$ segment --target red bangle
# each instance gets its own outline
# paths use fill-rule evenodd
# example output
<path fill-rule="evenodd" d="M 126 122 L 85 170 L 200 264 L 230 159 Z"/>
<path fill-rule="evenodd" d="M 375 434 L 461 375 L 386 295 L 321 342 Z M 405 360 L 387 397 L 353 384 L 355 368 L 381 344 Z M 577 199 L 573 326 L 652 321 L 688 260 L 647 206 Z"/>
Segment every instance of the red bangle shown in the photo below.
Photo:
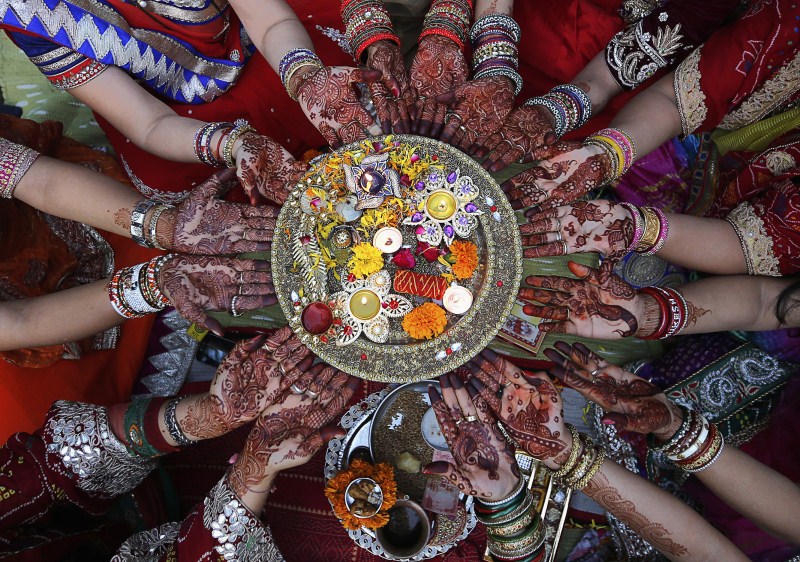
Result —
<path fill-rule="evenodd" d="M 167 453 L 178 451 L 179 449 L 169 444 L 164 437 L 159 426 L 159 415 L 162 405 L 172 397 L 158 397 L 152 399 L 144 415 L 144 432 L 150 445 L 160 452 Z"/>
<path fill-rule="evenodd" d="M 385 33 L 379 33 L 372 36 L 367 39 L 359 46 L 355 55 L 356 60 L 360 60 L 364 51 L 372 45 L 381 40 L 387 40 L 392 42 L 399 46 L 400 44 L 400 40 L 395 33 L 383 32 Z"/>
<path fill-rule="evenodd" d="M 429 28 L 424 30 L 423 30 L 419 37 L 420 40 L 427 36 L 436 35 L 445 37 L 451 40 L 457 44 L 462 52 L 465 48 L 465 44 L 458 35 L 448 30 L 440 28 Z"/>
<path fill-rule="evenodd" d="M 661 314 L 661 319 L 658 328 L 652 333 L 648 335 L 636 336 L 640 339 L 647 340 L 654 340 L 661 339 L 666 333 L 669 326 L 669 320 L 671 317 L 670 311 L 668 303 L 663 294 L 655 287 L 646 287 L 639 289 L 639 292 L 650 296 L 655 300 L 659 307 Z"/>

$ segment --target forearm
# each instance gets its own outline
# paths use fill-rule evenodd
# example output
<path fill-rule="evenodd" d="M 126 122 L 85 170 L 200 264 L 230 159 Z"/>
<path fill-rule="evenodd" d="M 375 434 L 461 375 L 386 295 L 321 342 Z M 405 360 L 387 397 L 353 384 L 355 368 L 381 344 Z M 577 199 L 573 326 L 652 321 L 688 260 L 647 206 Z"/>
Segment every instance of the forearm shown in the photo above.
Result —
<path fill-rule="evenodd" d="M 37 209 L 59 217 L 87 224 L 103 230 L 129 238 L 130 215 L 138 200 L 142 199 L 141 195 L 110 178 L 81 166 L 70 164 L 41 155 L 23 177 L 15 192 L 15 197 Z"/>
<path fill-rule="evenodd" d="M 487 15 L 494 14 L 512 15 L 514 4 L 514 0 L 478 0 L 475 2 L 474 15 L 475 20 Z"/>
<path fill-rule="evenodd" d="M 108 279 L 39 297 L 0 303 L 0 350 L 12 350 L 20 348 L 62 344 L 88 337 L 120 324 L 123 319 L 111 306 L 106 288 Z"/>
<path fill-rule="evenodd" d="M 614 79 L 605 62 L 605 53 L 603 50 L 587 64 L 587 66 L 572 79 L 571 83 L 581 88 L 589 97 L 592 103 L 592 114 L 599 114 L 613 98 L 622 92 L 622 89 Z"/>
<path fill-rule="evenodd" d="M 597 474 L 582 491 L 626 524 L 671 560 L 713 562 L 720 560 L 732 561 L 747 561 L 746 557 L 726 538 L 717 531 L 696 512 L 671 495 L 644 479 L 607 459 Z"/>
<path fill-rule="evenodd" d="M 284 0 L 271 0 L 267 2 L 248 0 L 233 0 L 231 4 L 248 32 L 255 45 L 273 69 L 277 72 L 281 60 L 288 51 L 299 48 L 314 50 L 310 37 L 290 6 Z"/>
<path fill-rule="evenodd" d="M 669 225 L 669 234 L 663 247 L 656 255 L 673 264 L 694 270 L 721 275 L 746 274 L 747 268 L 741 244 L 735 231 L 727 221 L 718 219 L 704 218 L 678 214 L 666 214 Z"/>
<path fill-rule="evenodd" d="M 673 86 L 674 71 L 639 94 L 620 111 L 611 123 L 611 127 L 623 129 L 635 142 L 637 159 L 647 155 L 665 142 L 681 133 L 681 122 Z"/>
<path fill-rule="evenodd" d="M 714 464 L 697 474 L 698 478 L 714 493 L 731 507 L 742 514 L 772 535 L 786 541 L 800 545 L 800 527 L 797 523 L 800 519 L 800 487 L 789 479 L 732 446 L 727 446 Z M 750 485 L 741 486 L 744 481 Z"/>

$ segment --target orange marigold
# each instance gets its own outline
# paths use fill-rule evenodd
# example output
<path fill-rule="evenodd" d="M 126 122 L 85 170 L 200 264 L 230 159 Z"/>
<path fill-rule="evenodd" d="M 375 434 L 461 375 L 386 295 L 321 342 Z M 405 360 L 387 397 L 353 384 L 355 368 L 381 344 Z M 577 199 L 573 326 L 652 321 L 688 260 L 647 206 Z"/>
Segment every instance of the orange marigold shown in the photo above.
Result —
<path fill-rule="evenodd" d="M 471 277 L 478 265 L 478 254 L 477 247 L 473 242 L 459 241 L 454 241 L 449 247 L 450 252 L 455 261 L 452 266 L 452 270 L 458 279 L 467 279 Z"/>
<path fill-rule="evenodd" d="M 402 322 L 402 326 L 405 332 L 415 339 L 432 339 L 443 333 L 447 324 L 447 319 L 444 309 L 433 303 L 427 302 L 416 308 L 406 315 Z"/>
<path fill-rule="evenodd" d="M 341 472 L 326 483 L 325 494 L 331 504 L 334 512 L 347 530 L 356 530 L 362 527 L 373 529 L 382 527 L 388 523 L 389 519 L 388 510 L 395 505 L 397 498 L 397 487 L 392 466 L 386 463 L 374 465 L 362 460 L 357 459 L 352 462 L 347 470 Z M 359 518 L 352 514 L 347 508 L 345 500 L 345 492 L 349 484 L 359 478 L 371 478 L 380 486 L 383 493 L 383 503 L 380 510 L 370 518 Z"/>

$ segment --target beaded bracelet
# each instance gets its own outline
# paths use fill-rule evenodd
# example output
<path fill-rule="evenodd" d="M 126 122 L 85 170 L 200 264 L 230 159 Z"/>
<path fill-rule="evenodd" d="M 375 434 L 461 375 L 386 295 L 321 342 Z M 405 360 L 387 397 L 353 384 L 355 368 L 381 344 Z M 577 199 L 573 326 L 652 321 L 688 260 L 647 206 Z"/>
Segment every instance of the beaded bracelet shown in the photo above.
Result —
<path fill-rule="evenodd" d="M 137 318 L 162 310 L 165 306 L 166 297 L 160 291 L 157 286 L 149 288 L 149 279 L 144 285 L 141 281 L 142 277 L 142 270 L 149 267 L 149 262 L 145 264 L 139 264 L 135 266 L 123 268 L 116 272 L 107 286 L 108 295 L 112 306 L 117 313 L 126 318 Z M 148 286 L 147 290 L 151 296 L 145 297 L 144 286 Z M 148 279 L 146 272 L 143 279 Z"/>
<path fill-rule="evenodd" d="M 343 2 L 342 7 L 342 17 L 346 27 L 345 35 L 350 45 L 352 53 L 356 59 L 363 62 L 363 55 L 369 47 L 379 41 L 386 40 L 400 45 L 400 40 L 394 32 L 390 16 L 380 0 L 357 0 L 353 2 Z"/>
<path fill-rule="evenodd" d="M 521 477 L 509 496 L 500 500 L 494 501 L 495 502 L 476 499 L 477 509 L 486 508 L 492 509 L 504 507 L 517 499 L 525 488 L 525 481 Z"/>
<path fill-rule="evenodd" d="M 233 157 L 233 150 L 235 143 L 240 137 L 246 133 L 251 132 L 255 133 L 257 131 L 245 120 L 241 119 L 236 121 L 233 129 L 229 132 L 222 149 L 222 158 L 228 168 L 236 168 L 236 163 Z"/>
<path fill-rule="evenodd" d="M 162 214 L 166 211 L 175 209 L 174 205 L 161 204 L 156 206 L 151 216 L 148 227 L 145 240 L 152 247 L 161 250 L 167 250 L 167 248 L 162 246 L 157 239 L 157 230 L 158 222 Z"/>
<path fill-rule="evenodd" d="M 644 232 L 643 225 L 643 219 L 641 213 L 637 207 L 627 202 L 624 202 L 620 205 L 629 211 L 634 223 L 634 234 L 630 244 L 626 250 L 626 254 L 635 251 L 640 242 Z"/>
<path fill-rule="evenodd" d="M 160 288 L 158 284 L 158 280 L 162 269 L 166 262 L 173 258 L 174 254 L 166 254 L 168 255 L 159 256 L 150 260 L 145 267 L 140 270 L 139 279 L 139 283 L 143 296 L 148 304 L 152 307 L 161 310 L 171 304 L 169 300 Z"/>
<path fill-rule="evenodd" d="M 580 435 L 576 428 L 571 424 L 566 424 L 566 426 L 571 435 L 572 441 L 572 448 L 569 456 L 567 460 L 560 469 L 554 472 L 553 477 L 560 479 L 564 477 L 574 469 L 578 462 L 578 458 L 580 454 L 580 443 L 581 445 Z"/>
<path fill-rule="evenodd" d="M 223 131 L 223 137 L 225 132 L 233 128 L 233 123 L 227 122 L 212 122 L 204 125 L 196 132 L 194 139 L 194 150 L 196 158 L 201 162 L 208 165 L 216 167 L 224 167 L 224 163 L 220 159 L 219 151 L 215 154 L 210 145 L 210 142 L 214 134 L 218 131 Z"/>
<path fill-rule="evenodd" d="M 145 430 L 145 414 L 151 402 L 151 398 L 135 398 L 131 402 L 125 412 L 124 419 L 125 435 L 128 441 L 127 446 L 130 455 L 146 458 L 153 458 L 163 454 L 155 448 L 148 440 Z"/>
<path fill-rule="evenodd" d="M 473 51 L 472 65 L 473 71 L 473 79 L 479 79 L 494 76 L 503 76 L 510 79 L 515 85 L 515 97 L 521 91 L 523 83 L 522 78 L 517 71 L 519 59 L 517 44 L 521 36 L 519 25 L 508 15 L 493 14 L 483 17 L 476 21 L 470 32 Z"/>
<path fill-rule="evenodd" d="M 25 146 L 10 142 L 0 138 L 0 198 L 4 198 L 9 199 L 13 198 L 15 191 L 22 178 L 40 154 L 36 151 Z"/>
<path fill-rule="evenodd" d="M 423 29 L 419 37 L 420 42 L 423 38 L 432 35 L 439 35 L 452 40 L 458 45 L 461 51 L 465 50 L 469 32 L 469 24 L 472 20 L 473 0 L 433 0 L 427 14 L 424 19 Z"/>
<path fill-rule="evenodd" d="M 585 124 L 592 117 L 592 105 L 591 100 L 585 91 L 581 88 L 573 84 L 563 84 L 555 87 L 549 92 L 552 94 L 563 94 L 570 97 L 574 103 L 578 113 L 578 117 L 575 123 L 571 126 L 570 130 L 579 128 Z"/>
<path fill-rule="evenodd" d="M 176 411 L 178 404 L 182 399 L 184 397 L 178 397 L 170 400 L 167 405 L 165 412 L 165 425 L 173 441 L 182 447 L 190 445 L 193 443 L 186 435 L 181 428 L 177 420 Z"/>

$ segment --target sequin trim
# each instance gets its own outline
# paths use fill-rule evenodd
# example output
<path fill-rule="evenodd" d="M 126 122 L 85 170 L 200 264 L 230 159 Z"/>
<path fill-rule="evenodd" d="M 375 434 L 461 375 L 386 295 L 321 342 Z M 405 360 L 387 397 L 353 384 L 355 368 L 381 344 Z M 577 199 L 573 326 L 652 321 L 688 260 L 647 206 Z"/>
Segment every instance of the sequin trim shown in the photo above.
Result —
<path fill-rule="evenodd" d="M 157 562 L 174 547 L 174 543 L 178 539 L 181 524 L 177 522 L 163 524 L 156 528 L 140 532 L 127 539 L 120 547 L 110 562 Z"/>
<path fill-rule="evenodd" d="M 733 227 L 740 241 L 750 275 L 762 275 L 781 276 L 779 261 L 773 251 L 773 241 L 766 231 L 763 221 L 748 202 L 742 202 L 725 218 Z"/>
<path fill-rule="evenodd" d="M 706 105 L 706 97 L 701 87 L 701 74 L 699 68 L 702 46 L 692 52 L 677 68 L 675 72 L 674 85 L 683 134 L 688 135 L 695 131 L 706 119 L 708 112 Z"/>

